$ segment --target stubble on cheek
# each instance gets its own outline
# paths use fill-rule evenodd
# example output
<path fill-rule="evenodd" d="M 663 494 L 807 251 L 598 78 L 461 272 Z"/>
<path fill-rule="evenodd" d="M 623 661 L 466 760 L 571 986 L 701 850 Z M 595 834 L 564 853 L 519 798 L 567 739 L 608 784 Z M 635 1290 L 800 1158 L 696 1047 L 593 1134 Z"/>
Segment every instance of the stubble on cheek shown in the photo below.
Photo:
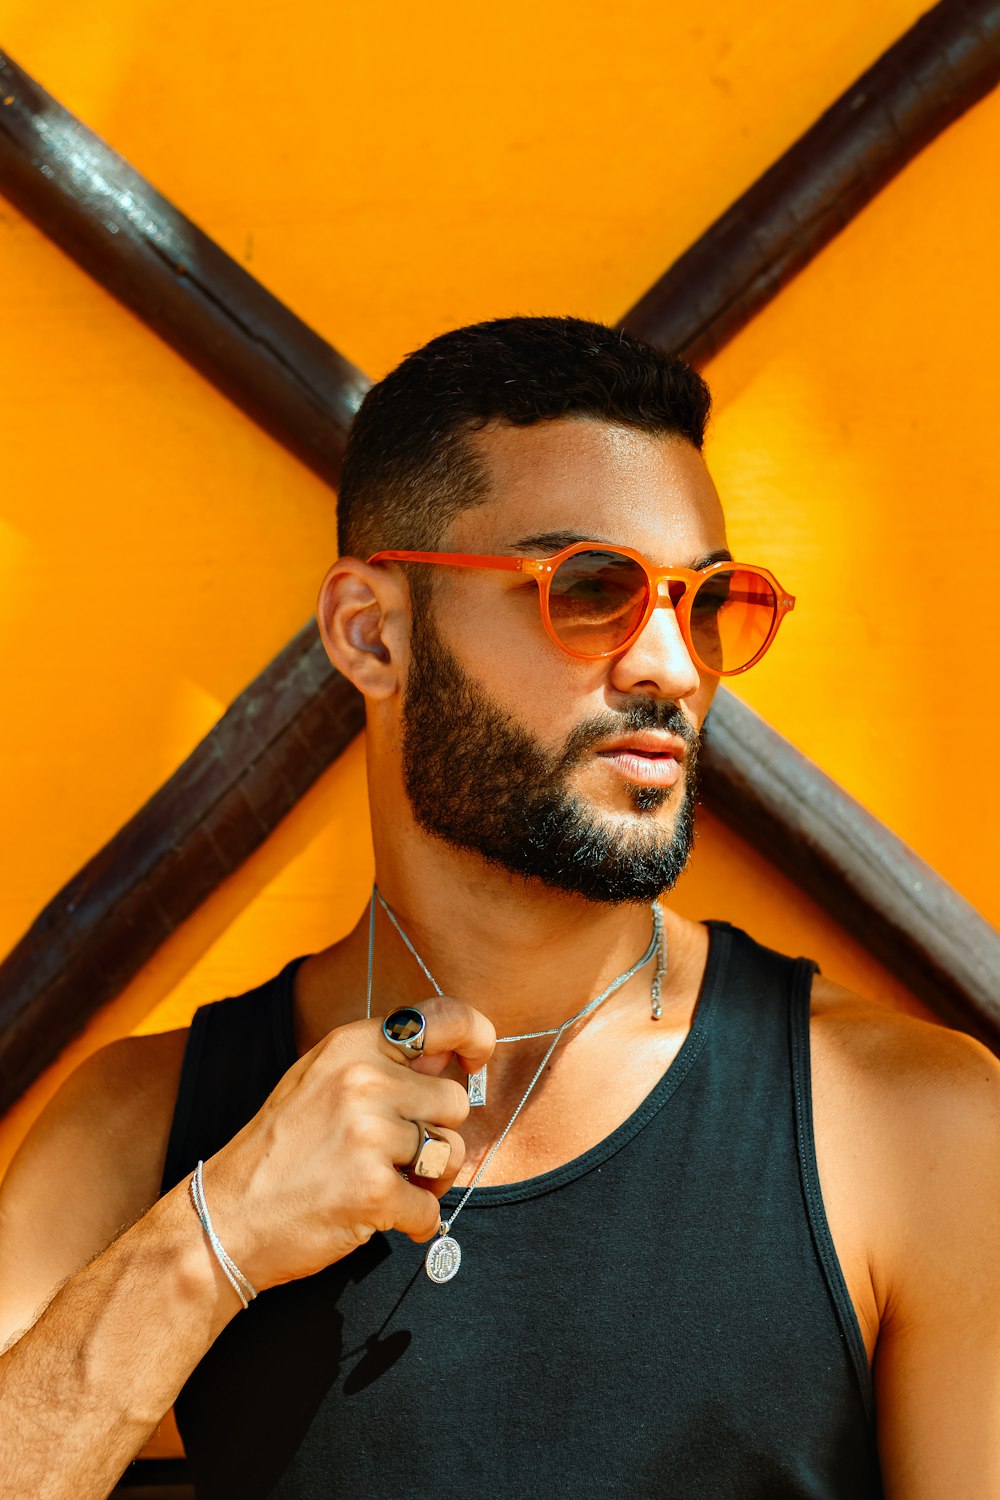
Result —
<path fill-rule="evenodd" d="M 468 850 L 514 873 L 596 901 L 647 901 L 673 886 L 685 866 L 692 842 L 697 738 L 676 704 L 650 699 L 638 700 L 622 712 L 598 714 L 576 726 L 560 754 L 549 752 L 469 675 L 437 634 L 432 620 L 421 620 L 414 625 L 412 662 L 402 708 L 404 778 L 415 821 L 426 833 Z M 643 815 L 630 829 L 614 813 L 598 811 L 598 799 L 572 789 L 599 744 L 624 733 L 653 729 L 678 733 L 689 747 L 682 780 L 670 788 L 621 783 L 634 814 Z M 673 796 L 676 809 L 669 828 L 651 816 Z"/>

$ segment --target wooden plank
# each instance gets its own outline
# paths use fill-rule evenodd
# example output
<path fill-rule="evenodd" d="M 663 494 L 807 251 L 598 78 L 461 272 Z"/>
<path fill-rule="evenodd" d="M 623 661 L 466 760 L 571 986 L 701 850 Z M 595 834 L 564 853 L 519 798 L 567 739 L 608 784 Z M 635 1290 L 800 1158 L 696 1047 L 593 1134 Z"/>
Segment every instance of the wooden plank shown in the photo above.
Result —
<path fill-rule="evenodd" d="M 119 992 L 160 943 L 267 834 L 362 723 L 360 699 L 329 667 L 310 623 L 239 699 L 173 777 L 47 907 L 0 967 L 0 1110 L 18 1097 L 93 1012 Z M 743 707 L 722 688 L 713 709 L 704 760 L 706 802 L 844 922 L 851 932 L 947 1018 L 997 1045 L 1000 1033 L 990 973 L 997 973 L 997 935 L 945 883 L 773 731 L 756 731 L 767 747 L 754 752 Z M 0 185 L 36 223 L 70 223 L 98 212 L 111 197 L 132 217 L 128 194 L 140 193 L 141 181 L 114 153 L 92 154 L 82 125 L 75 157 L 61 147 L 64 172 L 46 159 L 44 130 L 5 131 L 13 64 L 0 56 Z M 289 410 L 312 401 L 289 370 L 296 357 L 282 342 L 285 310 L 272 299 L 254 302 L 256 336 L 241 347 L 240 361 L 274 360 L 283 399 L 265 415 L 268 429 L 331 477 L 338 468 L 347 421 L 365 379 L 319 357 L 308 367 L 326 410 L 342 414 L 329 431 L 329 451 L 307 440 L 313 411 L 282 425 Z M 717 346 L 743 324 L 729 310 L 747 291 L 741 262 L 729 286 L 719 273 L 698 290 L 698 316 L 690 339 Z M 995 5 L 945 3 L 929 14 L 963 22 L 944 49 L 971 69 L 970 53 L 983 46 L 991 69 L 996 58 Z M 204 327 L 193 314 L 185 325 L 192 344 L 211 343 L 228 297 L 229 258 L 202 250 L 198 275 L 186 279 L 204 288 Z M 90 254 L 98 229 L 79 227 L 59 241 L 96 275 L 113 277 L 110 288 L 127 301 L 140 265 L 156 266 L 159 229 L 146 225 L 147 261 L 127 258 L 124 294 L 114 259 Z M 942 87 L 936 40 L 915 75 L 930 126 L 922 130 L 916 95 L 908 119 L 914 141 L 946 123 L 934 91 Z M 229 392 L 251 412 L 267 384 L 250 373 Z M 680 317 L 690 297 L 674 267 L 670 291 Z M 780 223 L 788 214 L 773 188 L 761 208 Z M 150 191 L 141 201 L 152 217 L 176 212 Z M 49 207 L 50 184 L 79 203 L 58 212 Z M 47 119 L 58 107 L 41 90 L 33 96 L 22 87 L 21 104 L 36 98 Z M 754 311 L 782 282 L 764 277 L 755 293 Z M 853 112 L 862 134 L 873 129 L 868 102 Z M 670 298 L 657 297 L 657 328 L 667 326 Z M 879 63 L 867 74 L 866 99 L 878 93 Z M 252 278 L 236 266 L 238 307 Z M 656 332 L 655 336 L 689 356 L 696 348 Z M 212 359 L 200 349 L 191 356 L 211 377 Z M 88 181 L 95 161 L 110 188 Z M 637 316 L 639 333 L 653 326 L 649 309 Z M 766 221 L 751 231 L 744 217 L 747 237 L 770 234 Z M 261 741 L 260 716 L 269 716 L 272 732 Z M 185 810 L 197 803 L 200 816 L 185 820 Z M 926 17 L 916 27 L 927 45 Z"/>
<path fill-rule="evenodd" d="M 909 847 L 732 693 L 719 689 L 704 728 L 701 784 L 706 805 L 823 907 L 896 976 L 950 1024 L 971 1033 L 1000 1054 L 1000 935 L 983 917 Z"/>
<path fill-rule="evenodd" d="M 353 687 L 330 667 L 314 622 L 309 622 L 243 693 L 179 769 L 43 911 L 5 961 L 0 972 L 0 1109 L 8 1107 L 104 1002 L 119 992 L 171 932 L 256 849 L 315 779 L 364 727 L 363 700 Z"/>
<path fill-rule="evenodd" d="M 0 191 L 66 252 L 263 427 L 330 483 L 337 485 L 346 434 L 370 381 L 163 197 L 116 152 L 47 93 L 6 54 L 0 51 Z"/>
<path fill-rule="evenodd" d="M 627 328 L 700 366 L 722 347 L 814 257 L 920 150 L 1000 82 L 1000 3 L 996 0 L 944 0 L 922 17 L 807 130 L 668 270 L 621 321 Z"/>

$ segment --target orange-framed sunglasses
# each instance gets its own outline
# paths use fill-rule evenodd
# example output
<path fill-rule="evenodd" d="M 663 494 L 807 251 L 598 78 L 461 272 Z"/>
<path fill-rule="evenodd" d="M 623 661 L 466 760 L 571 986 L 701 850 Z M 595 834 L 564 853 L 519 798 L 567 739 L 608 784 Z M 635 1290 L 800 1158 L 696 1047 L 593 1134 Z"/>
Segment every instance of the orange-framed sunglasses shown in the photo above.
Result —
<path fill-rule="evenodd" d="M 630 548 L 585 541 L 575 543 L 546 558 L 387 550 L 372 555 L 369 564 L 393 561 L 523 572 L 537 581 L 543 626 L 555 644 L 579 660 L 595 660 L 623 653 L 639 637 L 659 604 L 672 606 L 682 637 L 695 665 L 712 676 L 740 674 L 759 661 L 773 641 L 783 616 L 794 608 L 795 600 L 766 568 L 725 561 L 716 562 L 700 570 L 656 566 Z"/>

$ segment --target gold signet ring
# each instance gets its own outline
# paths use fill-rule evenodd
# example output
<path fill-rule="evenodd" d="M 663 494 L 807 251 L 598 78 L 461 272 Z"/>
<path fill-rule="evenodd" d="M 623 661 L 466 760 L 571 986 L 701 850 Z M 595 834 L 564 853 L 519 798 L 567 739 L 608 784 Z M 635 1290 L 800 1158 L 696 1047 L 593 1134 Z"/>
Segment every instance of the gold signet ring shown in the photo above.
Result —
<path fill-rule="evenodd" d="M 430 1130 L 422 1122 L 416 1121 L 420 1138 L 416 1153 L 411 1161 L 401 1170 L 428 1179 L 438 1179 L 447 1169 L 450 1159 L 452 1147 L 448 1141 Z"/>
<path fill-rule="evenodd" d="M 426 1030 L 426 1022 L 422 1013 L 415 1008 L 405 1007 L 394 1011 L 382 1022 L 382 1030 L 386 1040 L 403 1052 L 409 1059 L 417 1058 L 423 1053 Z"/>

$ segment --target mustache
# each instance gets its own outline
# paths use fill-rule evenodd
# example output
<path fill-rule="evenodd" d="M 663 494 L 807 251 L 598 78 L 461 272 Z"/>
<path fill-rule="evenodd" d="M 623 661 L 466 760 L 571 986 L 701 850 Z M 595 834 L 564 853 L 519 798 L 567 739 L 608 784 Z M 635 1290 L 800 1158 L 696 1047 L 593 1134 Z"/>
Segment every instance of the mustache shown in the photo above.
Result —
<path fill-rule="evenodd" d="M 583 721 L 571 732 L 561 758 L 562 768 L 568 768 L 580 760 L 596 745 L 606 740 L 628 734 L 646 731 L 659 731 L 673 734 L 684 741 L 688 759 L 692 764 L 696 758 L 701 742 L 700 735 L 694 729 L 676 704 L 654 699 L 639 699 L 622 712 L 594 715 Z"/>

